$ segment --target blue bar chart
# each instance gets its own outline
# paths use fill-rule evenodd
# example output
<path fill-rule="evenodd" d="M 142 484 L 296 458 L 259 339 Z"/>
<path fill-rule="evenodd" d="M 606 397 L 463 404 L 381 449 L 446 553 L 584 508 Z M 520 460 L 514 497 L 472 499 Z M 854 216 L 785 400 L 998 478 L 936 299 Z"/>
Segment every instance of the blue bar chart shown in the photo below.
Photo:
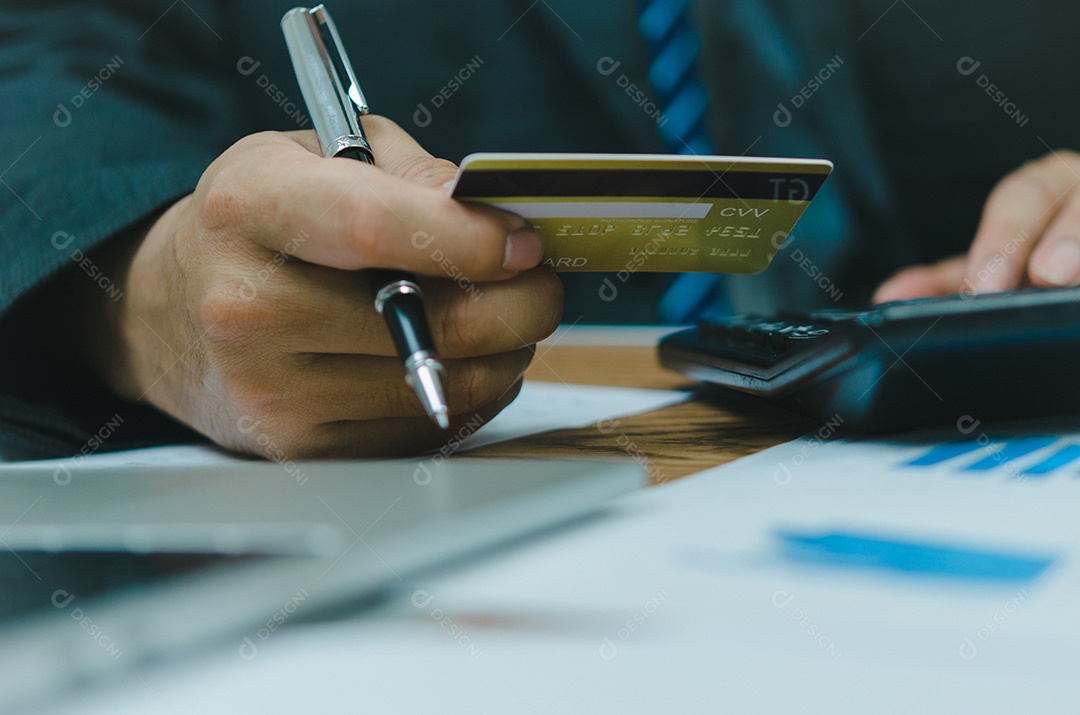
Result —
<path fill-rule="evenodd" d="M 1028 478 L 1050 477 L 1060 475 L 1080 476 L 1080 441 L 1075 436 L 1065 437 L 1050 435 L 1040 435 L 1016 437 L 1001 436 L 997 437 L 983 435 L 976 439 L 949 442 L 933 445 L 920 455 L 906 462 L 903 466 L 914 468 L 951 467 L 959 472 L 974 473 L 986 473 L 1001 468 L 1016 476 Z"/>

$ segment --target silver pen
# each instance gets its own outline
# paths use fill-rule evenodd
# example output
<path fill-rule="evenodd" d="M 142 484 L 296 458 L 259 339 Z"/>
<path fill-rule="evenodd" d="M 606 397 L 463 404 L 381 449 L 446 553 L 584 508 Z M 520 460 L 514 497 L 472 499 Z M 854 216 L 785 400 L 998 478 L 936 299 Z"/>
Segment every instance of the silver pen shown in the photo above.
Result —
<path fill-rule="evenodd" d="M 299 7 L 284 14 L 281 25 L 297 79 L 324 155 L 328 157 L 343 157 L 374 164 L 375 160 L 360 119 L 369 109 L 330 14 L 322 4 L 310 9 Z M 444 387 L 444 368 L 437 354 L 424 309 L 422 292 L 411 273 L 370 268 L 367 272 L 376 289 L 374 299 L 375 307 L 384 319 L 405 369 L 406 382 L 418 396 L 427 414 L 443 429 L 450 427 Z"/>

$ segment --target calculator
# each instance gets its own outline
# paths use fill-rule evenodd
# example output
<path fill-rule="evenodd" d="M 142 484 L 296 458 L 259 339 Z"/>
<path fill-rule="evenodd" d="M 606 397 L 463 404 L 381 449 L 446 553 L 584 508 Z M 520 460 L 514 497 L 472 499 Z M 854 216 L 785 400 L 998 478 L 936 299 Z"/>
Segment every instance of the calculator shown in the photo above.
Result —
<path fill-rule="evenodd" d="M 1033 288 L 1006 292 L 909 300 L 880 304 L 867 311 L 820 310 L 803 313 L 714 317 L 662 339 L 659 348 L 661 364 L 704 384 L 754 394 L 850 430 L 877 433 L 952 424 L 962 431 L 979 422 L 1080 413 L 1080 288 Z"/>

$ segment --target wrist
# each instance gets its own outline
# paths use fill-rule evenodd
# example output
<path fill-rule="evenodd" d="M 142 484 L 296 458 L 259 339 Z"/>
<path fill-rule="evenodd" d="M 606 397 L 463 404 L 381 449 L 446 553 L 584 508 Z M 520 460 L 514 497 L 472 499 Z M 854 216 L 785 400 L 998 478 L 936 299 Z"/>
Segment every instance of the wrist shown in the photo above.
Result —
<path fill-rule="evenodd" d="M 84 369 L 101 380 L 121 398 L 138 401 L 143 393 L 135 366 L 134 328 L 141 310 L 138 306 L 143 299 L 147 284 L 154 285 L 155 277 L 145 275 L 154 262 L 146 259 L 151 235 L 164 229 L 173 211 L 181 201 L 166 209 L 153 213 L 107 240 L 93 255 L 93 261 L 100 274 L 107 277 L 113 289 L 104 291 L 99 284 L 80 273 L 69 278 L 65 298 L 67 323 L 65 332 L 71 344 L 79 346 Z"/>

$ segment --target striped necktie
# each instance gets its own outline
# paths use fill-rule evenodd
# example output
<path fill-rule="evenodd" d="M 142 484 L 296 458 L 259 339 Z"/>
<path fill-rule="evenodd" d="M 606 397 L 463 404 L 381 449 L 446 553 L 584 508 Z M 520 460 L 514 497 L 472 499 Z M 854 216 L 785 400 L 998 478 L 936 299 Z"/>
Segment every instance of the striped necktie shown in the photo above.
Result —
<path fill-rule="evenodd" d="M 689 0 L 643 0 L 638 28 L 650 48 L 653 58 L 648 74 L 649 82 L 667 119 L 658 129 L 669 150 L 679 154 L 714 154 L 713 146 L 705 127 L 708 94 L 697 74 L 695 65 L 700 52 L 700 41 L 689 17 Z M 659 304 L 660 317 L 665 323 L 682 324 L 690 322 L 712 303 L 720 283 L 719 277 L 712 274 L 688 273 L 677 276 L 665 293 Z"/>

